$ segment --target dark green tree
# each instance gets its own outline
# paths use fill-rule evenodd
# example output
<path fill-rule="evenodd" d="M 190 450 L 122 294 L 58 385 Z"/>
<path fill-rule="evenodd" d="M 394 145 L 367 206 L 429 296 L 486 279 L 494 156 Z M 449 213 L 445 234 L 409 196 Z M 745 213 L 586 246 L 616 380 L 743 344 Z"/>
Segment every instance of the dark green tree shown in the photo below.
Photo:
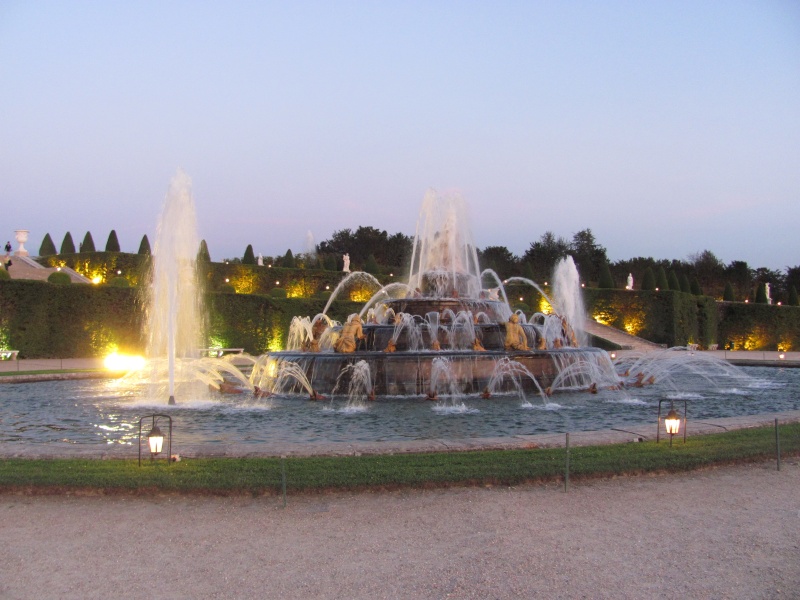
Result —
<path fill-rule="evenodd" d="M 677 275 L 674 270 L 670 270 L 668 278 L 669 289 L 673 291 L 680 291 L 680 283 Z"/>
<path fill-rule="evenodd" d="M 364 270 L 366 272 L 373 275 L 377 275 L 380 273 L 380 269 L 374 255 L 370 254 L 367 258 L 365 263 Z"/>
<path fill-rule="evenodd" d="M 151 249 L 150 245 L 149 240 L 146 234 L 145 234 L 142 239 L 138 250 L 138 254 L 145 255 L 151 255 Z"/>
<path fill-rule="evenodd" d="M 557 237 L 551 232 L 547 231 L 541 237 L 539 241 L 533 242 L 523 256 L 523 260 L 531 264 L 534 276 L 530 278 L 540 283 L 548 281 L 551 277 L 557 262 L 567 256 L 570 248 L 569 243 L 563 238 Z"/>
<path fill-rule="evenodd" d="M 201 240 L 198 252 L 197 259 L 198 262 L 203 262 L 207 263 L 211 262 L 210 254 L 205 239 Z"/>
<path fill-rule="evenodd" d="M 691 286 L 690 282 L 686 273 L 682 273 L 679 277 L 680 291 L 686 293 L 691 293 Z"/>
<path fill-rule="evenodd" d="M 653 291 L 656 287 L 656 283 L 655 276 L 652 269 L 649 267 L 647 267 L 644 272 L 641 287 L 642 291 Z"/>
<path fill-rule="evenodd" d="M 248 244 L 245 251 L 241 263 L 247 265 L 256 265 L 256 260 L 253 249 L 252 245 Z"/>
<path fill-rule="evenodd" d="M 733 287 L 730 282 L 726 282 L 723 295 L 723 301 L 730 302 L 735 302 L 735 295 Z"/>
<path fill-rule="evenodd" d="M 798 298 L 798 293 L 796 287 L 793 285 L 789 288 L 788 303 L 791 306 L 800 306 L 800 302 Z"/>
<path fill-rule="evenodd" d="M 698 296 L 702 296 L 703 292 L 697 277 L 693 277 L 690 284 L 690 289 L 692 294 Z"/>
<path fill-rule="evenodd" d="M 94 252 L 96 251 L 95 247 L 91 233 L 88 230 L 80 246 L 80 253 L 89 252 Z"/>
<path fill-rule="evenodd" d="M 62 242 L 60 250 L 60 254 L 75 254 L 76 252 L 75 246 L 70 232 L 67 232 Z"/>
<path fill-rule="evenodd" d="M 767 304 L 768 300 L 766 288 L 766 283 L 762 282 L 758 284 L 755 297 L 755 303 L 763 304 Z"/>
<path fill-rule="evenodd" d="M 285 268 L 295 268 L 295 262 L 293 254 L 289 248 L 283 258 L 281 265 Z"/>
<path fill-rule="evenodd" d="M 600 269 L 603 264 L 608 262 L 607 256 L 605 248 L 597 243 L 591 229 L 585 229 L 574 234 L 573 239 L 570 245 L 569 252 L 573 258 L 583 279 L 594 282 L 598 281 Z"/>
<path fill-rule="evenodd" d="M 120 246 L 117 235 L 115 230 L 111 230 L 105 248 L 105 252 L 120 252 Z"/>
<path fill-rule="evenodd" d="M 656 271 L 656 285 L 660 290 L 665 291 L 672 289 L 668 281 L 665 269 L 664 269 L 663 265 L 659 265 Z"/>
<path fill-rule="evenodd" d="M 326 254 L 323 262 L 325 270 L 332 271 L 337 271 L 337 264 L 336 255 L 332 254 Z"/>
<path fill-rule="evenodd" d="M 478 252 L 480 265 L 484 269 L 488 268 L 494 270 L 502 280 L 512 276 L 519 272 L 518 265 L 518 259 L 504 246 L 490 246 Z"/>
<path fill-rule="evenodd" d="M 51 237 L 49 233 L 46 233 L 39 250 L 39 256 L 52 256 L 57 254 L 55 246 Z"/>
<path fill-rule="evenodd" d="M 598 288 L 611 289 L 615 287 L 608 262 L 604 262 L 601 266 L 599 274 Z"/>

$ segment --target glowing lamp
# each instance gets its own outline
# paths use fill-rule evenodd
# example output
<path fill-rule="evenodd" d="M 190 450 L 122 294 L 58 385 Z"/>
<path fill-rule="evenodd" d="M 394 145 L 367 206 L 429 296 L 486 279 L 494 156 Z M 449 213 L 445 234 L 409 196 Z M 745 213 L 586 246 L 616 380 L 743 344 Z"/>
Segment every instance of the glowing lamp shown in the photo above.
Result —
<path fill-rule="evenodd" d="M 585 288 L 585 284 L 583 282 L 581 285 L 582 288 Z"/>
<path fill-rule="evenodd" d="M 780 360 L 784 360 L 785 358 L 785 354 L 780 352 L 779 357 Z"/>
<path fill-rule="evenodd" d="M 142 449 L 143 443 L 142 428 L 144 421 L 149 419 L 151 422 L 150 430 L 145 437 L 147 444 L 147 448 L 150 454 L 150 460 L 153 462 L 164 449 L 165 437 L 167 438 L 167 452 L 166 456 L 168 464 L 171 462 L 171 451 L 172 433 L 173 429 L 172 424 L 172 419 L 169 415 L 159 414 L 150 415 L 139 419 L 139 467 L 142 463 Z M 168 426 L 167 435 L 164 434 L 158 425 L 159 420 L 164 420 L 168 422 Z"/>
<path fill-rule="evenodd" d="M 670 409 L 664 418 L 664 427 L 665 431 L 670 437 L 670 446 L 672 446 L 672 438 L 679 433 L 681 426 L 681 417 L 674 407 L 674 401 L 670 399 Z M 661 399 L 659 402 L 658 414 L 657 433 L 657 444 L 660 440 L 661 406 L 665 399 Z M 687 401 L 683 400 L 684 406 L 683 419 L 685 419 L 687 414 Z M 686 428 L 684 425 L 683 441 L 686 442 Z"/>
<path fill-rule="evenodd" d="M 276 280 L 275 283 L 275 285 L 280 285 L 280 281 Z"/>
<path fill-rule="evenodd" d="M 521 302 L 525 299 L 522 297 L 519 298 L 520 302 Z"/>
<path fill-rule="evenodd" d="M 96 285 L 101 283 L 102 281 L 102 277 L 100 276 L 96 276 L 91 279 L 92 283 Z"/>
<path fill-rule="evenodd" d="M 57 267 L 56 270 L 60 272 L 61 271 L 61 267 Z"/>
<path fill-rule="evenodd" d="M 327 284 L 325 287 L 326 290 L 329 290 L 330 288 L 329 284 L 328 286 Z"/>
<path fill-rule="evenodd" d="M 616 353 L 612 352 L 610 355 L 610 356 L 612 360 L 616 358 Z"/>
<path fill-rule="evenodd" d="M 228 283 L 230 282 L 230 279 L 229 278 L 225 278 L 225 282 Z"/>
<path fill-rule="evenodd" d="M 117 275 L 121 275 L 122 271 L 121 270 L 117 270 Z"/>

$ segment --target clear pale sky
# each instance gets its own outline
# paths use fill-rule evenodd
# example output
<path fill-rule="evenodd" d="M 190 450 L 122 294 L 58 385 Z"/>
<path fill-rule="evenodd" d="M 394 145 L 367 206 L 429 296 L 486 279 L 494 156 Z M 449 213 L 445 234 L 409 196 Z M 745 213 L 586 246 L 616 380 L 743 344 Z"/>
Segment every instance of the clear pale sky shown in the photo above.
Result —
<path fill-rule="evenodd" d="M 800 2 L 771 0 L 585 2 L 553 1 L 176 2 L 0 0 L 0 236 L 13 240 L 13 229 L 31 229 L 29 248 L 35 253 L 47 231 L 59 247 L 67 230 L 78 243 L 88 229 L 101 249 L 111 228 L 117 231 L 123 250 L 135 252 L 144 233 L 152 239 L 169 181 L 180 166 L 191 176 L 200 230 L 214 260 L 242 255 L 248 242 L 265 255 L 304 251 L 309 230 L 318 243 L 337 230 L 365 225 L 412 235 L 426 189 L 459 190 L 469 205 L 477 245 L 503 245 L 520 255 L 547 230 L 566 237 L 590 227 L 612 260 L 642 256 L 679 259 L 708 248 L 726 263 L 736 259 L 777 269 L 800 264 Z"/>

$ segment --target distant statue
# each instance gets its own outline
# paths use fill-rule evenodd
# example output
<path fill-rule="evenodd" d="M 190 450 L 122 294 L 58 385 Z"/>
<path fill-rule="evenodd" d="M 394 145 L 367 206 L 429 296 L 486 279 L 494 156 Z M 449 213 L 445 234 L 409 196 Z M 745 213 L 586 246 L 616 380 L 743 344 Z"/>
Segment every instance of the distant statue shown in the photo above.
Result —
<path fill-rule="evenodd" d="M 626 289 L 629 290 L 633 290 L 634 282 L 633 277 L 631 273 L 630 272 L 627 278 L 627 282 Z"/>
<path fill-rule="evenodd" d="M 519 321 L 519 316 L 516 314 L 512 314 L 505 326 L 506 330 L 505 349 L 508 350 L 519 350 L 523 351 L 528 350 L 527 339 L 523 328 Z"/>
<path fill-rule="evenodd" d="M 770 287 L 770 283 L 765 283 L 765 287 L 767 302 L 767 304 L 772 304 L 771 294 Z"/>
<path fill-rule="evenodd" d="M 334 345 L 334 351 L 341 353 L 351 353 L 356 350 L 357 340 L 364 340 L 364 336 L 360 317 L 355 313 L 350 319 L 342 328 L 339 338 Z"/>
<path fill-rule="evenodd" d="M 347 253 L 343 255 L 343 261 L 344 263 L 343 268 L 343 272 L 349 273 L 350 271 L 350 260 L 349 253 Z"/>
<path fill-rule="evenodd" d="M 259 266 L 263 266 L 264 264 L 263 257 L 261 253 L 259 253 L 258 256 L 257 261 L 257 265 Z"/>

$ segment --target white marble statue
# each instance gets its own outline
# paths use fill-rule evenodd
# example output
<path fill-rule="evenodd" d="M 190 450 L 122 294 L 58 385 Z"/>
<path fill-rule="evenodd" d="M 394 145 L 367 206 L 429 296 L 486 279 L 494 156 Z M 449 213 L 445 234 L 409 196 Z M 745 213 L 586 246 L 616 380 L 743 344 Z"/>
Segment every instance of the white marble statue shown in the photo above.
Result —
<path fill-rule="evenodd" d="M 344 263 L 343 268 L 343 272 L 345 272 L 349 273 L 350 271 L 350 260 L 349 253 L 347 253 L 343 255 L 343 261 Z"/>
<path fill-rule="evenodd" d="M 766 293 L 767 303 L 771 305 L 772 303 L 770 285 L 769 283 L 765 283 L 765 287 Z"/>
<path fill-rule="evenodd" d="M 262 253 L 259 253 L 257 259 L 257 264 L 258 266 L 262 266 L 264 265 Z"/>
<path fill-rule="evenodd" d="M 627 278 L 627 282 L 626 289 L 629 290 L 633 290 L 634 282 L 633 277 L 631 273 L 630 272 Z"/>

